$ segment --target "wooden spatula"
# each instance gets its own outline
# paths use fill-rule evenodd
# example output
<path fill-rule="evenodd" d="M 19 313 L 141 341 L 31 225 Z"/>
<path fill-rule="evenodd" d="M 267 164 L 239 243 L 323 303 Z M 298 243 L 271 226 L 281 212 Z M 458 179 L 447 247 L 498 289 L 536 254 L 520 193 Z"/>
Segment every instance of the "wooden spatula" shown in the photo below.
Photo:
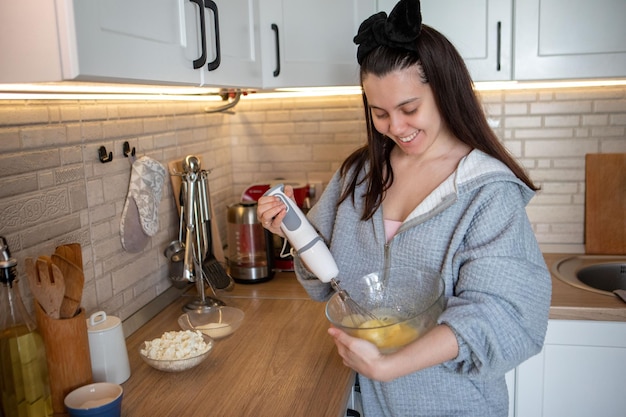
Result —
<path fill-rule="evenodd" d="M 62 273 L 57 266 L 51 263 L 47 257 L 41 257 L 35 261 L 33 258 L 25 258 L 25 265 L 27 277 L 30 289 L 33 296 L 49 317 L 56 319 L 60 318 L 60 309 L 65 293 L 65 285 Z"/>
<path fill-rule="evenodd" d="M 72 318 L 80 308 L 84 283 L 84 277 L 82 269 L 66 258 L 55 253 L 51 255 L 52 263 L 60 269 L 65 281 L 65 295 L 60 310 L 60 318 Z"/>
<path fill-rule="evenodd" d="M 55 253 L 65 258 L 77 266 L 83 271 L 82 249 L 80 243 L 70 243 L 56 247 Z"/>

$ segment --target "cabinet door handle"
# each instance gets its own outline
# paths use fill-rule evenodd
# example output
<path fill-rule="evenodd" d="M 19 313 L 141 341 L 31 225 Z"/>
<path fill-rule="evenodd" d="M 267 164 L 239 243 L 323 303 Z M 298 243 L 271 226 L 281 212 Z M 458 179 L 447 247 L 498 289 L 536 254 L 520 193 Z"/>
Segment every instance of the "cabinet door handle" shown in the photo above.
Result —
<path fill-rule="evenodd" d="M 207 66 L 209 71 L 214 70 L 218 68 L 221 62 L 220 42 L 219 31 L 219 26 L 218 9 L 216 3 L 212 0 L 205 0 L 205 6 L 213 11 L 215 28 L 216 57 L 212 62 L 209 62 Z"/>
<path fill-rule="evenodd" d="M 201 55 L 199 58 L 193 61 L 193 68 L 196 69 L 201 68 L 205 64 L 206 60 L 206 35 L 205 22 L 204 5 L 202 4 L 202 0 L 189 0 L 192 2 L 197 4 L 199 8 L 200 12 L 201 41 L 202 50 Z"/>
<path fill-rule="evenodd" d="M 277 78 L 280 73 L 280 67 L 281 63 L 280 58 L 279 34 L 279 29 L 278 27 L 274 22 L 272 25 L 271 23 L 271 28 L 275 33 L 276 55 L 276 68 L 273 73 L 273 76 Z"/>
<path fill-rule="evenodd" d="M 498 21 L 497 24 L 497 71 L 501 71 L 501 25 L 502 27 L 501 21 Z"/>

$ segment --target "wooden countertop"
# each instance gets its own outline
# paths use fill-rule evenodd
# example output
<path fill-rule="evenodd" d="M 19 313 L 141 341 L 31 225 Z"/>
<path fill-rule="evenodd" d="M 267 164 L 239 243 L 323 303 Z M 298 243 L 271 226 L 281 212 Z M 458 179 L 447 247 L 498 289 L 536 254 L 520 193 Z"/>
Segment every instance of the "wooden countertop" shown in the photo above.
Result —
<path fill-rule="evenodd" d="M 242 309 L 246 315 L 242 326 L 231 336 L 216 341 L 213 350 L 207 360 L 195 368 L 181 373 L 168 373 L 157 371 L 143 362 L 137 352 L 144 341 L 158 337 L 167 330 L 180 330 L 176 320 L 182 313 L 182 308 L 193 296 L 183 295 L 126 339 L 132 375 L 124 384 L 123 417 L 157 417 L 234 416 L 243 417 L 342 416 L 354 378 L 354 373 L 343 365 L 327 332 L 328 324 L 324 314 L 324 304 L 310 300 L 292 273 L 278 273 L 271 281 L 254 284 L 237 284 L 232 292 L 220 292 L 219 297 L 229 305 Z M 626 321 L 626 305 L 617 298 L 582 290 L 553 277 L 552 305 L 550 311 L 550 319 Z M 566 254 L 544 254 L 548 267 L 558 260 L 571 256 Z"/>
<path fill-rule="evenodd" d="M 550 313 L 550 319 L 585 320 L 622 321 L 626 321 L 626 303 L 622 302 L 617 296 L 609 296 L 588 291 L 575 287 L 560 280 L 553 275 L 552 280 L 552 299 Z M 560 260 L 575 255 L 569 254 L 544 254 L 544 258 L 548 267 L 551 268 L 554 263 Z"/>
<path fill-rule="evenodd" d="M 185 296 L 171 304 L 137 331 L 126 339 L 132 376 L 124 384 L 123 417 L 157 417 L 236 416 L 240 417 L 343 416 L 354 378 L 353 372 L 344 366 L 327 331 L 328 325 L 324 312 L 325 304 L 310 300 L 293 275 L 288 273 L 278 273 L 271 281 L 254 284 L 237 284 L 232 292 L 222 292 L 218 295 L 228 305 L 242 309 L 246 315 L 240 328 L 227 338 L 217 340 L 208 358 L 195 368 L 179 373 L 168 373 L 155 370 L 143 362 L 138 352 L 144 341 L 159 337 L 167 330 L 180 330 L 176 320 L 183 313 L 182 307 L 192 298 Z"/>

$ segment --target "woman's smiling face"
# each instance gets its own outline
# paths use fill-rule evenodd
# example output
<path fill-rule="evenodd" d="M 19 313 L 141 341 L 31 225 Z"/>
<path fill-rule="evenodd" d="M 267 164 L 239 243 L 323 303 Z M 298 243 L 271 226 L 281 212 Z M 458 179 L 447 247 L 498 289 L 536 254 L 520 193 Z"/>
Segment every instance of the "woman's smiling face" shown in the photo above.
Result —
<path fill-rule="evenodd" d="M 363 87 L 371 113 L 374 126 L 378 132 L 392 139 L 403 153 L 416 156 L 424 154 L 441 137 L 446 137 L 439 143 L 451 139 L 440 116 L 430 85 L 422 82 L 417 65 L 407 69 L 397 70 L 381 77 L 369 74 L 363 78 Z"/>

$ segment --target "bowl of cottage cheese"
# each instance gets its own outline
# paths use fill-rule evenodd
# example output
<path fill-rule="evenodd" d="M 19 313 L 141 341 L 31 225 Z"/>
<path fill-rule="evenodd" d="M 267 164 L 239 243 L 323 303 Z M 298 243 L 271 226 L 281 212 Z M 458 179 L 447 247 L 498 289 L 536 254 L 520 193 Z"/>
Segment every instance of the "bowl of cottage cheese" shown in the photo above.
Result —
<path fill-rule="evenodd" d="M 168 372 L 180 372 L 197 366 L 207 358 L 214 344 L 213 340 L 208 336 L 199 331 L 184 330 L 182 331 L 167 331 L 160 337 L 149 341 L 145 341 L 143 346 L 139 349 L 139 353 L 143 360 L 149 365 L 158 370 Z"/>

